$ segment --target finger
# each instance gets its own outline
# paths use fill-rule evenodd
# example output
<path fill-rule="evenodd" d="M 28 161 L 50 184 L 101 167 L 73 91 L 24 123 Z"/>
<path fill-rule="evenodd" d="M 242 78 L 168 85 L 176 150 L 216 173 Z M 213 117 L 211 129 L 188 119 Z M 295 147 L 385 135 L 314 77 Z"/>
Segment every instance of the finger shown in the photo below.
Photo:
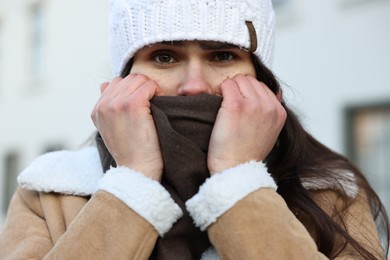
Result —
<path fill-rule="evenodd" d="M 92 115 L 96 114 L 99 106 L 103 101 L 111 99 L 111 95 L 117 83 L 121 81 L 123 79 L 119 77 L 115 77 L 111 82 L 105 82 L 100 85 L 101 95 L 99 99 L 95 105 L 93 110 L 92 111 Z"/>
<path fill-rule="evenodd" d="M 286 111 L 283 107 L 278 96 L 281 98 L 282 93 L 280 89 L 276 95 L 272 92 L 272 90 L 267 87 L 265 87 L 265 90 L 271 98 L 272 103 L 273 101 L 274 106 L 276 109 L 278 116 L 279 119 L 284 122 L 286 117 L 287 116 Z"/>
<path fill-rule="evenodd" d="M 126 98 L 130 96 L 139 88 L 144 84 L 150 80 L 148 77 L 142 74 L 139 74 L 135 76 L 125 80 L 119 84 L 118 88 L 120 88 L 120 91 L 117 93 L 116 98 Z"/>
<path fill-rule="evenodd" d="M 223 98 L 223 100 L 222 104 L 224 104 L 226 100 L 226 102 L 230 102 L 234 100 L 237 100 L 242 98 L 242 95 L 238 87 L 237 82 L 230 78 L 228 78 L 221 83 L 220 91 Z"/>
<path fill-rule="evenodd" d="M 237 75 L 235 76 L 234 76 L 233 80 L 235 80 L 242 96 L 247 99 L 248 98 L 257 98 L 258 96 L 258 94 L 255 88 L 256 87 L 250 79 L 250 77 L 243 75 Z"/>
<path fill-rule="evenodd" d="M 267 97 L 269 94 L 270 93 L 266 90 L 269 89 L 267 85 L 262 82 L 257 80 L 255 77 L 249 76 L 248 75 L 248 80 L 251 82 L 254 87 L 254 89 L 257 93 L 259 97 Z"/>
<path fill-rule="evenodd" d="M 259 101 L 261 105 L 265 108 L 266 107 L 271 108 L 269 107 L 274 107 L 278 112 L 279 110 L 278 114 L 282 115 L 284 110 L 281 105 L 280 101 L 277 95 L 282 95 L 278 93 L 275 95 L 271 89 L 266 85 L 262 82 L 258 81 L 257 79 L 253 77 L 249 77 L 249 80 L 254 84 L 256 84 L 255 88 L 256 90 L 259 94 Z"/>
<path fill-rule="evenodd" d="M 100 85 L 100 90 L 102 94 L 106 89 L 110 83 L 109 82 L 105 82 Z"/>
<path fill-rule="evenodd" d="M 114 98 L 115 97 L 120 93 L 123 87 L 127 86 L 127 85 L 131 80 L 137 76 L 136 74 L 130 74 L 124 78 L 118 77 L 117 77 L 113 80 L 112 80 L 104 93 L 106 97 Z"/>
<path fill-rule="evenodd" d="M 264 88 L 265 91 L 272 96 L 276 95 L 277 100 L 280 102 L 282 101 L 283 95 L 282 90 L 283 89 L 279 88 L 277 93 L 276 94 L 266 85 L 262 82 L 258 81 L 256 78 L 252 77 L 248 77 L 248 78 L 252 83 L 253 84 L 262 84 Z M 261 88 L 260 88 L 256 88 L 254 89 L 261 90 Z"/>
<path fill-rule="evenodd" d="M 278 93 L 276 94 L 266 85 L 263 83 L 262 83 L 264 87 L 263 88 L 266 93 L 267 93 L 270 98 L 278 103 L 280 103 L 280 102 L 277 96 L 278 94 Z"/>
<path fill-rule="evenodd" d="M 104 94 L 104 96 L 111 96 L 114 91 L 115 91 L 115 86 L 123 79 L 120 77 L 116 77 L 110 82 L 109 83 L 102 94 Z"/>
<path fill-rule="evenodd" d="M 281 102 L 283 98 L 283 95 L 282 90 L 283 89 L 279 88 L 277 93 L 276 96 L 279 102 Z"/>
<path fill-rule="evenodd" d="M 154 80 L 149 80 L 143 84 L 132 93 L 132 97 L 133 96 L 136 98 L 140 98 L 146 101 L 146 100 L 149 101 L 155 96 L 160 94 L 161 93 L 161 89 Z"/>

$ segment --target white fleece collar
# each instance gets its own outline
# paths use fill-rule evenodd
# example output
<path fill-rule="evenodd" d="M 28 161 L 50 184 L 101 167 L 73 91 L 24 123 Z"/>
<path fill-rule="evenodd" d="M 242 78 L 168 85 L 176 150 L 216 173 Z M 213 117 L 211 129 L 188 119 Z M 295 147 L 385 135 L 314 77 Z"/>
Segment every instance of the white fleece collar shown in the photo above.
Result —
<path fill-rule="evenodd" d="M 103 176 L 103 172 L 98 152 L 96 146 L 91 146 L 78 151 L 58 151 L 45 154 L 39 157 L 18 176 L 18 181 L 21 186 L 28 189 L 43 192 L 55 192 L 70 195 L 86 196 L 91 195 L 95 192 L 98 182 Z M 345 176 L 337 184 L 334 180 L 322 180 L 315 178 L 301 178 L 302 185 L 309 190 L 333 189 L 343 192 L 348 196 L 352 198 L 356 197 L 358 189 L 353 173 L 349 172 L 336 172 L 341 176 Z"/>
<path fill-rule="evenodd" d="M 88 196 L 95 192 L 98 182 L 103 176 L 103 172 L 98 152 L 96 147 L 87 147 L 79 151 L 58 151 L 45 154 L 39 157 L 18 176 L 18 183 L 24 188 L 41 192 L 55 192 L 70 195 Z"/>
<path fill-rule="evenodd" d="M 358 188 L 355 177 L 354 173 L 347 171 L 340 170 L 336 171 L 337 170 L 333 171 L 333 176 L 329 177 L 317 178 L 312 178 L 304 177 L 300 178 L 302 184 L 305 189 L 310 190 L 321 190 L 326 188 L 335 190 L 340 192 L 344 194 L 353 199 L 357 196 L 358 192 Z"/>

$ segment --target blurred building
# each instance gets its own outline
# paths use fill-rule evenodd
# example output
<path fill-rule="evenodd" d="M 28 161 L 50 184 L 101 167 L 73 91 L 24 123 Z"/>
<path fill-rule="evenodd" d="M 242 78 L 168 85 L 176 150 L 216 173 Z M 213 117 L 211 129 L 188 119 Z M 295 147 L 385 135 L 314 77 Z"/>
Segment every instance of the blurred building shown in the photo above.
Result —
<path fill-rule="evenodd" d="M 284 82 L 284 96 L 301 116 L 305 126 L 314 136 L 331 148 L 346 155 L 360 166 L 390 208 L 390 195 L 386 189 L 390 184 L 390 146 L 390 84 L 388 77 L 390 70 L 390 0 L 274 0 L 278 17 L 277 42 L 273 69 L 280 80 Z M 16 186 L 16 176 L 39 154 L 58 149 L 76 149 L 83 145 L 93 133 L 94 127 L 90 119 L 90 113 L 99 95 L 99 83 L 110 80 L 111 74 L 107 41 L 107 0 L 0 0 L 0 216 L 4 217 L 11 196 Z"/>
<path fill-rule="evenodd" d="M 107 0 L 0 0 L 0 213 L 3 218 L 16 184 L 16 176 L 36 157 L 44 152 L 60 149 L 76 149 L 85 143 L 93 133 L 94 127 L 90 117 L 90 112 L 100 93 L 99 84 L 111 78 L 111 71 L 108 54 L 107 27 Z"/>
<path fill-rule="evenodd" d="M 299 114 L 307 130 L 332 149 L 345 155 L 358 165 L 379 194 L 390 213 L 390 134 L 390 0 L 331 0 L 325 1 L 283 0 L 278 11 L 278 25 L 274 67 L 274 71 L 281 81 L 285 82 L 284 91 L 286 98 Z"/>

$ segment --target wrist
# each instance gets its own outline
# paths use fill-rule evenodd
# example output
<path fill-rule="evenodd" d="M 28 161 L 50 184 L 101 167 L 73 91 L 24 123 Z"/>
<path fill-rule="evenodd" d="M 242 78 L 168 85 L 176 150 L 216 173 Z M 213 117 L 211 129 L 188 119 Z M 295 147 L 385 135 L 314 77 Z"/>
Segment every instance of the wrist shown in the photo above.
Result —
<path fill-rule="evenodd" d="M 224 171 L 235 167 L 242 164 L 246 163 L 250 161 L 258 161 L 256 160 L 249 160 L 251 159 L 245 160 L 227 160 L 209 159 L 208 162 L 208 168 L 211 176 L 216 175 L 214 174 L 220 173 Z"/>
<path fill-rule="evenodd" d="M 146 177 L 142 174 L 126 167 L 116 167 L 109 170 L 100 181 L 96 191 L 101 190 L 111 193 L 155 227 L 159 234 L 162 236 L 171 229 L 172 225 L 182 216 L 182 211 L 179 206 L 174 201 L 167 190 L 159 183 Z"/>
<path fill-rule="evenodd" d="M 119 167 L 125 167 L 133 170 L 137 172 L 138 172 L 146 177 L 156 181 L 161 182 L 162 175 L 163 171 L 163 166 L 158 164 L 152 164 L 148 163 L 140 164 L 128 163 L 124 163 L 118 162 L 117 165 Z"/>

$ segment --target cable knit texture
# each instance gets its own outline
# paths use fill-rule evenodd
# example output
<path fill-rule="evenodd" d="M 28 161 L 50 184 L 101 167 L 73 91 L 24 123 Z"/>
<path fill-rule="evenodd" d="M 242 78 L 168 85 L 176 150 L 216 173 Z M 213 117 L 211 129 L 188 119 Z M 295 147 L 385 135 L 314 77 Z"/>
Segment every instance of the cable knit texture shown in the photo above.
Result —
<path fill-rule="evenodd" d="M 221 173 L 214 175 L 205 182 L 201 187 L 197 195 L 196 195 L 186 202 L 186 206 L 192 217 L 196 225 L 202 230 L 206 230 L 207 227 L 216 221 L 219 216 L 220 216 L 236 204 L 240 200 L 252 192 L 261 188 L 277 188 L 275 182 L 268 172 L 264 164 L 260 162 L 251 161 L 226 170 Z"/>
<path fill-rule="evenodd" d="M 258 47 L 254 54 L 267 66 L 271 66 L 272 60 L 274 40 L 275 16 L 271 0 L 110 0 L 110 13 L 109 38 L 113 71 L 115 75 L 119 75 L 129 60 L 134 56 L 135 52 L 144 47 L 162 41 L 189 40 L 198 40 L 217 41 L 231 43 L 246 49 L 250 48 L 250 40 L 249 31 L 245 22 L 250 20 L 256 29 Z"/>
<path fill-rule="evenodd" d="M 98 185 L 97 190 L 104 190 L 111 193 L 144 218 L 155 227 L 159 234 L 162 236 L 171 229 L 172 225 L 182 216 L 182 212 L 180 208 L 173 200 L 168 192 L 157 182 L 150 179 L 135 171 L 125 167 L 117 167 L 109 170 Z"/>

